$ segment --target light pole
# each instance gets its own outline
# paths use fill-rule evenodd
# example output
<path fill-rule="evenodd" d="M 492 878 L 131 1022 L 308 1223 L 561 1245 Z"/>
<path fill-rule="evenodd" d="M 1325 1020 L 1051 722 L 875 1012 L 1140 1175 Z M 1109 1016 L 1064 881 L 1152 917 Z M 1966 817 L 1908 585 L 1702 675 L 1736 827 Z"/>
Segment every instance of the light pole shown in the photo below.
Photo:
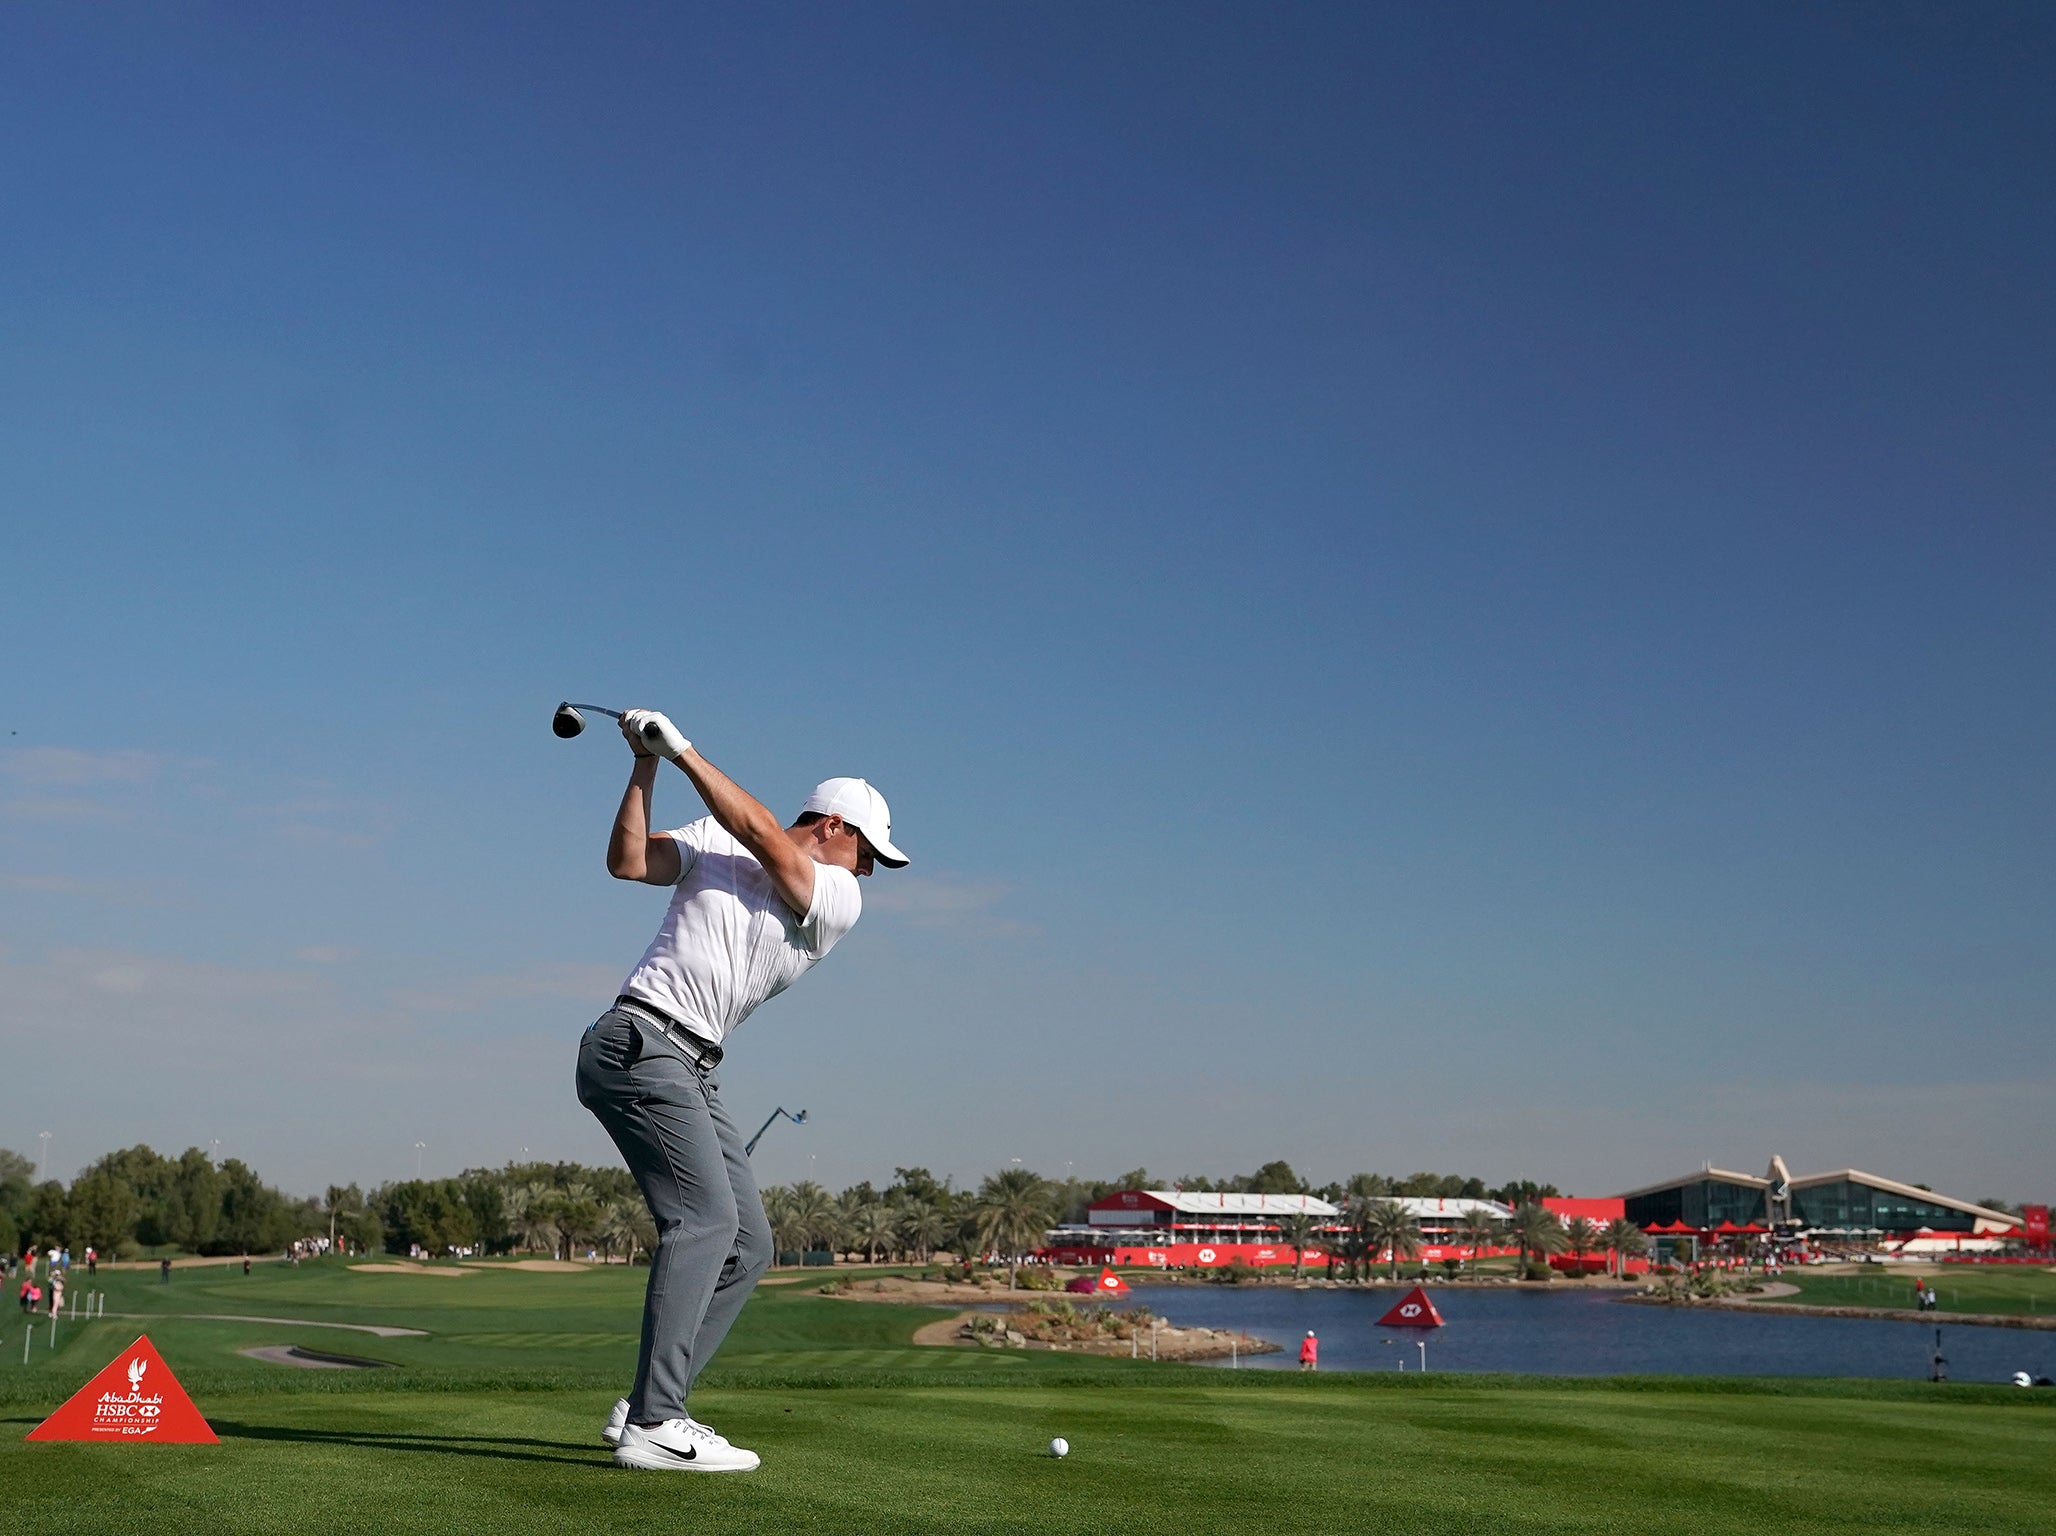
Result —
<path fill-rule="evenodd" d="M 36 1177 L 38 1183 L 42 1182 L 46 1178 L 48 1163 L 47 1159 L 48 1149 L 52 1136 L 51 1131 L 45 1130 L 38 1133 L 40 1144 L 38 1167 Z"/>
<path fill-rule="evenodd" d="M 417 1153 L 416 1181 L 421 1178 L 422 1168 L 422 1157 L 426 1143 L 418 1140 L 414 1145 Z"/>

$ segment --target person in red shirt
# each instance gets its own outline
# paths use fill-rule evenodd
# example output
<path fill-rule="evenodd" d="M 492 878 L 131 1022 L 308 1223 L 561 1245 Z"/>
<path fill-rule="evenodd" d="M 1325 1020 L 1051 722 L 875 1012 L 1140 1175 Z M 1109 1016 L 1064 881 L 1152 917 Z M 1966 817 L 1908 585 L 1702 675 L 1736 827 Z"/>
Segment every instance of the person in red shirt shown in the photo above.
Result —
<path fill-rule="evenodd" d="M 1318 1341 L 1314 1332 L 1309 1330 L 1301 1344 L 1299 1354 L 1300 1370 L 1305 1371 L 1317 1370 L 1318 1356 Z"/>

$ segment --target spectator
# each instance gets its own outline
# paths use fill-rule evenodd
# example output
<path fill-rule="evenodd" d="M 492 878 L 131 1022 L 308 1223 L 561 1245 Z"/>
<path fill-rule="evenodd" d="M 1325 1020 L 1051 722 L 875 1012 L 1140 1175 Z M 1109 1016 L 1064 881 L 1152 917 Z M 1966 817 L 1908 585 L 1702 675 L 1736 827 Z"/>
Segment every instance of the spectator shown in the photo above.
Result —
<path fill-rule="evenodd" d="M 1308 1329 L 1300 1347 L 1299 1356 L 1299 1363 L 1301 1371 L 1313 1371 L 1317 1369 L 1318 1359 L 1318 1341 L 1315 1332 Z"/>

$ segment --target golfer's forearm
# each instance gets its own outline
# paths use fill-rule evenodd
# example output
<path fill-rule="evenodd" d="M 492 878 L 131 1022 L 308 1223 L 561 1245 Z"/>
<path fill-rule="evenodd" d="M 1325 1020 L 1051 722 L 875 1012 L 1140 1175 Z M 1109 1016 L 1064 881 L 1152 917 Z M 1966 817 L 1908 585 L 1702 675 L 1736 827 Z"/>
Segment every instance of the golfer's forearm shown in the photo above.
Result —
<path fill-rule="evenodd" d="M 689 777 L 719 824 L 761 860 L 766 859 L 767 851 L 782 834 L 781 824 L 772 812 L 693 749 L 689 748 L 676 762 Z"/>
<path fill-rule="evenodd" d="M 647 848 L 650 819 L 650 806 L 658 759 L 653 756 L 637 759 L 611 831 L 607 852 L 607 867 L 610 875 L 620 879 L 642 880 L 647 872 Z"/>

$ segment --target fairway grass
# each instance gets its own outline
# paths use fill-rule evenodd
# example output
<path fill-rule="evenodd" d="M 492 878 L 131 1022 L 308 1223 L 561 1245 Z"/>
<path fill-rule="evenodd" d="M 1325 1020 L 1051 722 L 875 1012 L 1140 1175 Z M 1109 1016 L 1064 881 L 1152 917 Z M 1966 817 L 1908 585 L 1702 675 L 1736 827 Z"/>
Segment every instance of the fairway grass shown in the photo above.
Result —
<path fill-rule="evenodd" d="M 2056 1320 L 2056 1270 L 2039 1266 L 1988 1266 L 1954 1265 L 1922 1268 L 1919 1273 L 1936 1292 L 1941 1312 L 2003 1316 L 2018 1315 Z M 1799 1295 L 1781 1298 L 1789 1304 L 1914 1310 L 1913 1274 L 1879 1267 L 1823 1274 L 1789 1270 L 1782 1278 L 1798 1287 Z"/>
<path fill-rule="evenodd" d="M 77 1329 L 66 1347 L 26 1369 L 0 1356 L 0 1509 L 24 1529 L 108 1525 L 159 1532 L 301 1531 L 309 1525 L 388 1531 L 995 1532 L 1044 1528 L 1134 1531 L 1750 1531 L 2046 1531 L 2056 1485 L 2056 1394 L 1890 1382 L 1612 1380 L 1218 1372 L 1068 1356 L 915 1348 L 907 1340 L 935 1311 L 823 1299 L 807 1285 L 761 1289 L 694 1401 L 695 1411 L 765 1457 L 762 1471 L 738 1476 L 635 1474 L 612 1469 L 596 1431 L 632 1364 L 638 1273 L 369 1276 L 313 1265 L 118 1293 L 160 1315 L 146 1327 L 222 1437 L 217 1447 L 24 1444 L 20 1437 L 145 1326 L 112 1319 Z M 292 1341 L 397 1361 L 395 1371 L 317 1373 L 245 1360 L 237 1348 Z M 175 1309 L 423 1327 L 423 1340 L 172 1318 Z M 1060 1463 L 1042 1451 L 1060 1433 L 1075 1449 Z"/>

